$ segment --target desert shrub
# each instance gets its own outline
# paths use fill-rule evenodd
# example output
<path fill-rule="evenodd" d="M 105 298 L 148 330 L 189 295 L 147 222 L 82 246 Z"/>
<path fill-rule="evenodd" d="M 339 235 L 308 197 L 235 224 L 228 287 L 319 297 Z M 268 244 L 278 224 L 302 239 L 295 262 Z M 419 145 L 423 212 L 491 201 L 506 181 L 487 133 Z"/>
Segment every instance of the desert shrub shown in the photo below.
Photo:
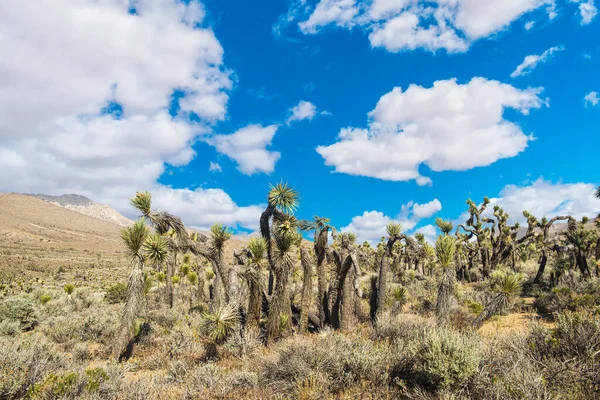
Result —
<path fill-rule="evenodd" d="M 600 351 L 600 317 L 591 313 L 583 312 L 577 313 L 567 313 L 559 315 L 557 319 L 557 325 L 552 334 L 551 346 L 555 355 L 564 359 L 568 358 L 577 357 L 584 359 L 589 358 Z"/>
<path fill-rule="evenodd" d="M 64 285 L 63 290 L 64 288 L 64 292 L 68 295 L 72 295 L 72 294 L 75 290 L 75 285 L 71 283 L 67 283 L 69 284 Z"/>
<path fill-rule="evenodd" d="M 5 319 L 0 322 L 0 336 L 14 336 L 20 333 L 21 331 L 21 326 L 20 322 L 15 320 Z"/>
<path fill-rule="evenodd" d="M 44 332 L 53 342 L 67 346 L 71 346 L 80 341 L 87 342 L 96 342 L 106 345 L 110 345 L 117 332 L 118 326 L 118 317 L 115 312 L 106 312 L 106 311 L 87 316 L 78 315 L 66 316 L 59 316 L 47 320 L 41 328 Z"/>
<path fill-rule="evenodd" d="M 398 340 L 407 341 L 423 333 L 429 329 L 434 325 L 429 321 L 417 315 L 411 314 L 399 314 L 395 316 L 388 312 L 382 313 L 377 321 L 375 330 L 372 333 L 372 339 L 377 340 L 385 339 L 392 340 Z"/>
<path fill-rule="evenodd" d="M 414 338 L 408 345 L 408 355 L 394 366 L 394 375 L 413 385 L 418 385 L 431 390 L 446 390 L 456 388 L 463 385 L 478 372 L 481 359 L 481 355 L 479 343 L 474 338 L 448 330 L 430 330 L 421 337 Z"/>
<path fill-rule="evenodd" d="M 212 362 L 208 362 L 199 366 L 190 373 L 189 378 L 186 382 L 185 388 L 187 397 L 196 398 L 234 398 L 241 393 L 250 391 L 258 387 L 258 377 L 256 373 L 248 371 L 241 370 L 229 372 L 220 367 Z"/>
<path fill-rule="evenodd" d="M 4 339 L 0 338 L 0 399 L 15 399 L 25 397 L 32 388 L 34 384 L 41 382 L 47 373 L 65 364 L 65 360 L 40 336 L 30 336 L 17 339 Z"/>
<path fill-rule="evenodd" d="M 37 322 L 37 315 L 33 301 L 26 297 L 15 296 L 9 297 L 0 301 L 0 321 L 8 320 L 20 322 L 20 328 L 25 331 L 33 329 Z"/>
<path fill-rule="evenodd" d="M 472 330 L 473 323 L 475 316 L 471 312 L 466 309 L 462 307 L 455 307 L 450 310 L 449 315 L 449 326 L 454 329 L 459 331 L 464 332 Z"/>
<path fill-rule="evenodd" d="M 277 359 L 260 360 L 261 368 L 261 381 L 275 391 L 283 393 L 305 389 L 306 384 L 327 383 L 325 388 L 328 392 L 336 393 L 361 380 L 379 380 L 387 381 L 385 370 L 386 361 L 389 354 L 389 348 L 383 344 L 378 344 L 359 337 L 346 337 L 338 334 L 326 333 L 314 340 L 299 338 L 282 344 Z"/>
<path fill-rule="evenodd" d="M 529 356 L 530 352 L 528 340 L 526 335 L 507 335 L 490 339 L 482 351 L 483 362 L 484 368 L 474 377 L 469 389 L 472 398 L 489 399 L 512 399 L 516 400 L 527 399 L 546 399 L 551 398 L 547 382 L 539 363 Z"/>
<path fill-rule="evenodd" d="M 125 302 L 127 293 L 127 282 L 119 282 L 110 286 L 106 289 L 106 293 L 104 299 L 104 300 L 110 304 L 123 303 Z"/>

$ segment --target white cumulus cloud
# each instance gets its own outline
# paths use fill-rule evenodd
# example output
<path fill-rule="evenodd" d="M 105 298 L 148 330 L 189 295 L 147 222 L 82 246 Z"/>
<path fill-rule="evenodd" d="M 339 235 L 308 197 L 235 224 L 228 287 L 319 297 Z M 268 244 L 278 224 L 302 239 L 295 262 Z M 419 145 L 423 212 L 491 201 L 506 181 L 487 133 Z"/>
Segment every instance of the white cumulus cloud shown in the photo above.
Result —
<path fill-rule="evenodd" d="M 394 217 L 390 217 L 379 211 L 366 211 L 361 215 L 353 217 L 348 225 L 342 228 L 342 232 L 354 232 L 357 236 L 358 240 L 363 241 L 375 242 L 379 241 L 382 236 L 387 236 L 386 227 L 389 222 L 397 222 L 401 224 L 404 232 L 409 232 L 413 230 L 422 219 L 429 218 L 441 211 L 442 207 L 441 203 L 437 198 L 427 203 L 419 204 L 411 201 L 403 205 L 398 215 Z M 419 232 L 420 230 L 414 231 Z"/>
<path fill-rule="evenodd" d="M 222 172 L 222 168 L 218 163 L 214 162 L 210 162 L 209 167 L 209 171 L 214 172 Z"/>
<path fill-rule="evenodd" d="M 238 130 L 232 134 L 224 135 L 214 135 L 213 137 L 206 139 L 208 143 L 214 146 L 219 152 L 228 156 L 238 164 L 238 170 L 244 174 L 251 175 L 257 173 L 263 173 L 270 174 L 274 169 L 276 163 L 281 156 L 279 152 L 271 151 L 267 149 L 279 127 L 278 125 L 270 125 L 265 127 L 261 125 L 252 124 Z"/>
<path fill-rule="evenodd" d="M 594 91 L 593 91 L 589 93 L 584 97 L 584 101 L 587 107 L 587 105 L 590 105 L 595 106 L 599 104 L 600 98 L 598 97 L 598 93 Z"/>
<path fill-rule="evenodd" d="M 286 122 L 289 124 L 294 121 L 311 120 L 317 115 L 317 110 L 316 106 L 312 103 L 308 101 L 302 100 L 296 106 L 292 107 L 289 111 L 289 116 Z"/>
<path fill-rule="evenodd" d="M 330 24 L 349 29 L 358 26 L 368 33 L 372 47 L 382 47 L 392 52 L 422 48 L 432 51 L 443 49 L 449 52 L 465 52 L 475 40 L 488 37 L 507 28 L 511 24 L 526 14 L 545 6 L 549 17 L 553 18 L 556 14 L 552 0 L 515 0 L 511 1 L 497 0 L 350 0 L 320 0 L 309 14 L 298 24 L 301 31 L 306 34 L 314 34 Z M 302 18 L 306 9 L 306 0 L 301 0 L 292 6 L 293 18 Z"/>
<path fill-rule="evenodd" d="M 212 30 L 205 25 L 203 5 L 199 1 L 147 0 L 132 2 L 128 0 L 37 0 L 33 8 L 31 1 L 12 1 L 3 3 L 0 15 L 0 165 L 0 191 L 41 192 L 51 194 L 78 193 L 111 205 L 127 215 L 132 213 L 127 200 L 138 190 L 154 191 L 156 203 L 170 210 L 170 205 L 164 199 L 177 199 L 183 192 L 156 183 L 168 165 L 184 166 L 194 157 L 193 144 L 202 136 L 210 133 L 213 124 L 226 118 L 229 94 L 232 84 L 230 73 L 223 63 L 223 48 Z M 234 211 L 227 223 L 250 226 L 249 208 L 239 207 L 220 189 L 198 189 L 198 194 L 186 198 L 198 203 L 193 208 L 197 215 L 213 215 L 213 201 L 203 201 L 209 194 Z M 179 114 L 173 117 L 166 112 L 176 89 L 182 92 Z M 197 114 L 197 122 L 190 122 L 190 113 Z M 128 12 L 133 2 L 136 13 Z"/>
<path fill-rule="evenodd" d="M 596 6 L 594 4 L 594 0 L 570 0 L 573 2 L 579 3 L 579 10 L 581 18 L 581 25 L 587 25 L 591 23 L 593 19 L 597 16 L 598 11 Z"/>
<path fill-rule="evenodd" d="M 563 46 L 555 46 L 545 51 L 540 55 L 529 55 L 525 57 L 523 62 L 511 73 L 511 77 L 516 77 L 526 75 L 532 72 L 538 64 L 547 62 L 553 55 L 554 53 L 565 50 Z"/>
<path fill-rule="evenodd" d="M 469 82 L 461 85 L 454 79 L 435 82 L 430 89 L 411 84 L 405 91 L 398 87 L 381 97 L 375 109 L 369 113 L 370 123 L 368 128 L 349 127 L 341 129 L 336 143 L 325 146 L 318 146 L 316 150 L 324 159 L 326 165 L 335 167 L 336 172 L 395 181 L 415 180 L 420 185 L 431 184 L 431 179 L 419 174 L 419 165 L 425 164 L 434 171 L 466 170 L 481 166 L 487 166 L 500 159 L 514 157 L 525 149 L 532 137 L 525 134 L 517 124 L 504 118 L 503 113 L 506 108 L 512 108 L 526 115 L 531 109 L 540 108 L 545 102 L 539 96 L 542 89 L 536 88 L 521 90 L 510 85 L 482 78 L 474 78 Z"/>
<path fill-rule="evenodd" d="M 522 211 L 526 210 L 540 219 L 545 216 L 549 218 L 560 215 L 570 215 L 578 219 L 584 216 L 593 217 L 600 211 L 600 200 L 595 198 L 594 191 L 597 186 L 592 183 L 555 183 L 540 178 L 528 185 L 507 185 L 499 192 L 499 197 L 490 199 L 491 203 L 490 210 L 494 204 L 499 204 L 509 215 L 512 221 L 523 221 Z"/>

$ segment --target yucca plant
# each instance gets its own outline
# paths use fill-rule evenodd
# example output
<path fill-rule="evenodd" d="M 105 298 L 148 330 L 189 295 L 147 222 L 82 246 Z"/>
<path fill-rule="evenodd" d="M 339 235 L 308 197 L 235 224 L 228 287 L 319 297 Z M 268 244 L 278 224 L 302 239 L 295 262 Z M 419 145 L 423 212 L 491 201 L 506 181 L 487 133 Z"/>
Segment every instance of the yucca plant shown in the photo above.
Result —
<path fill-rule="evenodd" d="M 435 223 L 438 227 L 443 233 L 445 235 L 449 235 L 453 228 L 453 226 L 452 222 L 444 220 L 441 218 L 435 218 Z"/>
<path fill-rule="evenodd" d="M 298 205 L 299 195 L 297 191 L 296 191 L 286 183 L 281 182 L 275 185 L 270 185 L 270 190 L 268 196 L 268 202 L 276 208 L 285 213 L 294 213 Z"/>
<path fill-rule="evenodd" d="M 212 312 L 207 312 L 202 315 L 200 326 L 201 333 L 207 336 L 214 344 L 222 344 L 227 339 L 228 335 L 234 331 L 239 319 L 237 310 L 231 305 L 226 305 Z"/>
<path fill-rule="evenodd" d="M 121 235 L 131 262 L 132 269 L 129 277 L 126 300 L 121 322 L 121 326 L 115 343 L 113 347 L 112 354 L 114 358 L 120 358 L 127 345 L 133 336 L 132 328 L 140 309 L 144 290 L 144 277 L 143 273 L 144 259 L 142 248 L 148 234 L 144 219 L 140 217 L 131 227 L 125 228 L 121 231 Z"/>
<path fill-rule="evenodd" d="M 438 295 L 436 307 L 436 319 L 439 326 L 443 326 L 447 325 L 451 302 L 451 298 L 454 286 L 454 273 L 451 267 L 453 262 L 456 249 L 456 238 L 444 234 L 437 238 L 435 246 L 435 251 L 439 266 L 442 272 L 438 289 Z"/>
<path fill-rule="evenodd" d="M 168 253 L 168 245 L 167 240 L 164 236 L 157 233 L 149 234 L 144 242 L 143 247 L 144 255 L 145 259 L 152 263 L 157 270 L 161 270 L 163 264 L 167 257 Z"/>
<path fill-rule="evenodd" d="M 514 299 L 519 296 L 522 290 L 522 285 L 524 278 L 522 274 L 506 271 L 499 270 L 494 272 L 491 276 L 491 282 L 490 287 L 494 295 L 474 321 L 473 324 L 476 329 L 480 327 L 486 321 L 498 314 L 509 309 Z"/>
<path fill-rule="evenodd" d="M 384 310 L 387 291 L 388 290 L 387 283 L 390 265 L 390 259 L 392 256 L 392 250 L 394 245 L 400 238 L 402 226 L 399 222 L 389 222 L 386 227 L 386 231 L 388 235 L 387 243 L 381 247 L 382 251 L 378 277 L 377 298 L 373 305 L 375 305 L 375 311 L 371 310 L 372 319 L 375 323 L 379 318 L 378 318 Z M 382 236 L 382 242 L 385 240 Z"/>
<path fill-rule="evenodd" d="M 267 246 L 263 238 L 259 238 L 251 237 L 248 243 L 248 249 L 250 253 L 249 266 L 250 267 L 246 276 L 248 283 L 249 290 L 248 313 L 248 327 L 257 329 L 259 325 L 261 315 L 262 295 L 261 273 L 262 269 L 266 262 Z"/>
<path fill-rule="evenodd" d="M 221 224 L 213 224 L 210 229 L 211 234 L 210 247 L 212 253 L 215 278 L 213 285 L 214 289 L 214 298 L 213 307 L 218 310 L 221 306 L 222 289 L 225 288 L 226 294 L 230 293 L 230 288 L 228 287 L 229 279 L 229 272 L 226 265 L 225 266 L 223 255 L 225 247 L 225 243 L 232 237 L 233 233 L 226 227 Z"/>

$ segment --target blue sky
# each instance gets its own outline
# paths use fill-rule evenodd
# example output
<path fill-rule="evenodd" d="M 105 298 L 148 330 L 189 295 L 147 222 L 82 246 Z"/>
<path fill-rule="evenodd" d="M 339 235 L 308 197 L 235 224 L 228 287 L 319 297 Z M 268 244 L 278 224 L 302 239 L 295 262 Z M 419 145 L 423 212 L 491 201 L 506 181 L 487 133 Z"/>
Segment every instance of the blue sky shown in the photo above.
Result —
<path fill-rule="evenodd" d="M 383 0 L 205 1 L 141 0 L 131 4 L 126 0 L 108 0 L 100 4 L 85 0 L 69 0 L 63 10 L 45 0 L 30 14 L 20 2 L 5 5 L 0 17 L 0 35 L 7 50 L 0 55 L 0 81 L 9 82 L 0 92 L 0 191 L 61 193 L 78 192 L 132 215 L 126 201 L 137 190 L 152 190 L 158 205 L 182 216 L 187 224 L 202 228 L 220 220 L 242 232 L 254 230 L 270 184 L 285 180 L 302 194 L 298 217 L 328 216 L 337 227 L 356 231 L 361 239 L 373 240 L 380 236 L 388 220 L 399 219 L 409 232 L 435 233 L 430 225 L 437 215 L 456 221 L 466 208 L 465 199 L 490 196 L 516 219 L 524 207 L 540 216 L 566 212 L 578 216 L 595 214 L 600 208 L 590 193 L 598 182 L 592 149 L 598 146 L 600 77 L 600 19 L 593 1 L 495 0 L 476 2 L 469 0 Z"/>

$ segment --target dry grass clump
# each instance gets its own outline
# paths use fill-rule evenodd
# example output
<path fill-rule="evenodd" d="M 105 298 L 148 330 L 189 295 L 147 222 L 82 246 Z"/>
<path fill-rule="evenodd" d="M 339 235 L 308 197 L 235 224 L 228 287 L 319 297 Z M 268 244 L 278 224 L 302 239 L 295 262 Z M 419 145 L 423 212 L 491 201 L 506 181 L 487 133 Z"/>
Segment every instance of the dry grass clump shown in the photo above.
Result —
<path fill-rule="evenodd" d="M 307 396 L 308 392 L 324 395 L 339 393 L 362 381 L 371 382 L 381 385 L 387 385 L 387 369 L 390 352 L 389 346 L 371 341 L 358 336 L 347 336 L 326 332 L 313 338 L 298 338 L 281 343 L 278 348 L 277 355 L 258 360 L 260 366 L 260 383 L 277 393 L 286 394 L 294 393 L 299 397 Z"/>

